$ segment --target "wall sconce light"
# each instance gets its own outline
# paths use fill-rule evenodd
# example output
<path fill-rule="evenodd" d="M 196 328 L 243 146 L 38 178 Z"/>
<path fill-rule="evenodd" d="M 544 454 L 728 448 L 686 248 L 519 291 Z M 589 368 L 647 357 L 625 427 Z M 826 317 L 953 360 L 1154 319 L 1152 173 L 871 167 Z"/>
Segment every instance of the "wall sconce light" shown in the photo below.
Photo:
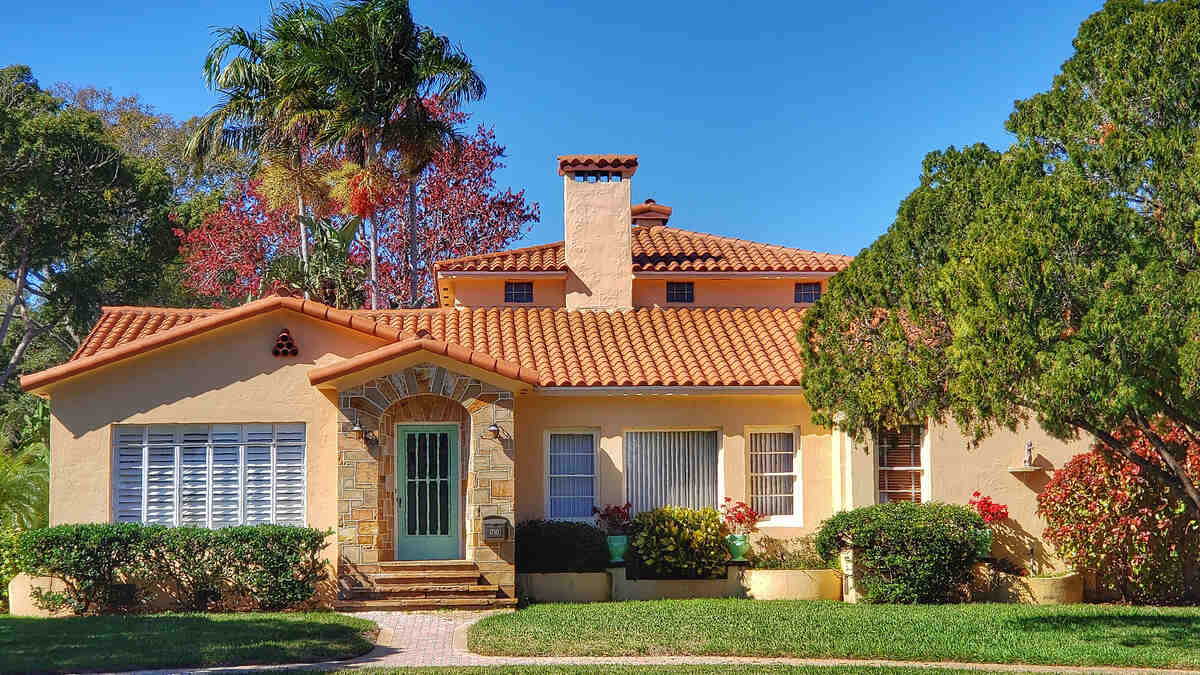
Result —
<path fill-rule="evenodd" d="M 370 447 L 376 447 L 379 443 L 378 433 L 363 428 L 358 419 L 358 415 L 356 410 L 355 422 L 351 429 L 357 439 L 361 441 Z"/>
<path fill-rule="evenodd" d="M 494 401 L 492 404 L 492 415 L 493 419 L 491 424 L 486 429 L 481 438 L 496 440 L 500 440 L 505 437 L 505 432 L 498 424 L 496 418 L 496 405 Z"/>

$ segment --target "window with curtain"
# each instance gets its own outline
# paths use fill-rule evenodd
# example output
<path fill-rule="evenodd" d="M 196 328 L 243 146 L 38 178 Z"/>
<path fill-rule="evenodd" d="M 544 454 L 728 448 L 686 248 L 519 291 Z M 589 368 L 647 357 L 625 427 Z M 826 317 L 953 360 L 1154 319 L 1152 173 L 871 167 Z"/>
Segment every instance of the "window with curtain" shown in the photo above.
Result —
<path fill-rule="evenodd" d="M 750 504 L 753 509 L 764 516 L 796 516 L 798 485 L 794 433 L 785 431 L 781 432 L 754 432 L 749 435 Z"/>
<path fill-rule="evenodd" d="M 547 519 L 592 519 L 592 508 L 595 504 L 595 463 L 596 435 L 589 431 L 577 432 L 549 432 L 547 477 L 548 491 Z"/>
<path fill-rule="evenodd" d="M 676 506 L 692 508 L 717 507 L 718 478 L 718 431 L 632 431 L 625 435 L 625 456 L 627 497 L 636 513 L 662 506 Z"/>
<path fill-rule="evenodd" d="M 213 528 L 244 524 L 305 524 L 305 425 L 301 423 L 282 424 L 144 425 L 114 425 L 114 509 L 116 521 L 200 526 Z"/>
<path fill-rule="evenodd" d="M 921 448 L 925 429 L 920 425 L 906 425 L 897 430 L 881 430 L 876 435 L 876 443 L 878 462 L 878 489 L 881 502 L 900 501 L 921 502 L 923 496 L 921 490 L 923 469 Z"/>

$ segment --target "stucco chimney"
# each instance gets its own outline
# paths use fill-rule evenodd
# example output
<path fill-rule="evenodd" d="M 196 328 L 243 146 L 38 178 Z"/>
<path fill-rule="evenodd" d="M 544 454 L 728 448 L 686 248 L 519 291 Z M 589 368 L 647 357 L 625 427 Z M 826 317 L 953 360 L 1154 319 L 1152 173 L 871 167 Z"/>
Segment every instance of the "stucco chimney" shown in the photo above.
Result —
<path fill-rule="evenodd" d="M 636 171 L 638 163 L 636 155 L 606 155 L 567 155 L 558 157 L 558 172 L 564 180 L 564 221 L 565 261 L 568 269 L 566 285 L 566 308 L 571 309 L 632 309 L 631 177 Z"/>
<path fill-rule="evenodd" d="M 657 204 L 655 200 L 647 198 L 643 204 L 632 205 L 631 214 L 634 225 L 642 226 L 665 225 L 669 218 L 672 212 L 672 208 L 668 206 Z"/>

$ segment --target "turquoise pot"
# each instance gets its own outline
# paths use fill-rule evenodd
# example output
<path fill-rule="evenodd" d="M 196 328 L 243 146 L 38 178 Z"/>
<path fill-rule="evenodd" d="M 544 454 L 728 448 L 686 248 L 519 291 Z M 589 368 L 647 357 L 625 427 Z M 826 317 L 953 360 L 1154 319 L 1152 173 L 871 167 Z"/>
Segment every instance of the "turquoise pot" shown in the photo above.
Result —
<path fill-rule="evenodd" d="M 745 561 L 745 555 L 750 548 L 749 535 L 743 534 L 731 534 L 726 536 L 726 546 L 732 560 L 738 562 Z"/>
<path fill-rule="evenodd" d="M 627 535 L 609 535 L 607 538 L 607 544 L 610 558 L 610 562 L 617 563 L 624 562 L 629 547 Z"/>

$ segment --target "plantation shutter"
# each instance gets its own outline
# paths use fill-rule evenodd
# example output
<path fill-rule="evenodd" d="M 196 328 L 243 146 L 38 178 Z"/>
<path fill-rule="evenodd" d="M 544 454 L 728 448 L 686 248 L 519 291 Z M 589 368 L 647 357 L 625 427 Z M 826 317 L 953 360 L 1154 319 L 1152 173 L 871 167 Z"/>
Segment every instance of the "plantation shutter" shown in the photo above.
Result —
<path fill-rule="evenodd" d="M 750 433 L 750 506 L 762 516 L 795 516 L 795 493 L 797 482 L 795 462 L 794 435 L 789 432 Z"/>
<path fill-rule="evenodd" d="M 923 468 L 921 458 L 921 452 L 924 427 L 919 425 L 904 425 L 898 430 L 881 430 L 876 434 L 879 463 L 878 480 L 880 502 L 899 501 L 921 502 L 922 498 L 921 488 Z"/>
<path fill-rule="evenodd" d="M 691 508 L 715 508 L 717 503 L 718 431 L 637 431 L 627 433 L 625 439 L 625 453 L 627 497 L 635 512 L 669 505 Z"/>
<path fill-rule="evenodd" d="M 581 433 L 549 433 L 548 462 L 548 517 L 554 519 L 589 519 L 592 515 L 592 509 L 595 504 L 594 491 L 595 437 L 591 432 Z"/>
<path fill-rule="evenodd" d="M 280 424 L 154 425 L 147 426 L 121 425 L 114 426 L 114 510 L 116 521 L 219 527 L 241 524 L 271 523 L 301 525 L 305 523 L 305 428 L 302 423 Z"/>

